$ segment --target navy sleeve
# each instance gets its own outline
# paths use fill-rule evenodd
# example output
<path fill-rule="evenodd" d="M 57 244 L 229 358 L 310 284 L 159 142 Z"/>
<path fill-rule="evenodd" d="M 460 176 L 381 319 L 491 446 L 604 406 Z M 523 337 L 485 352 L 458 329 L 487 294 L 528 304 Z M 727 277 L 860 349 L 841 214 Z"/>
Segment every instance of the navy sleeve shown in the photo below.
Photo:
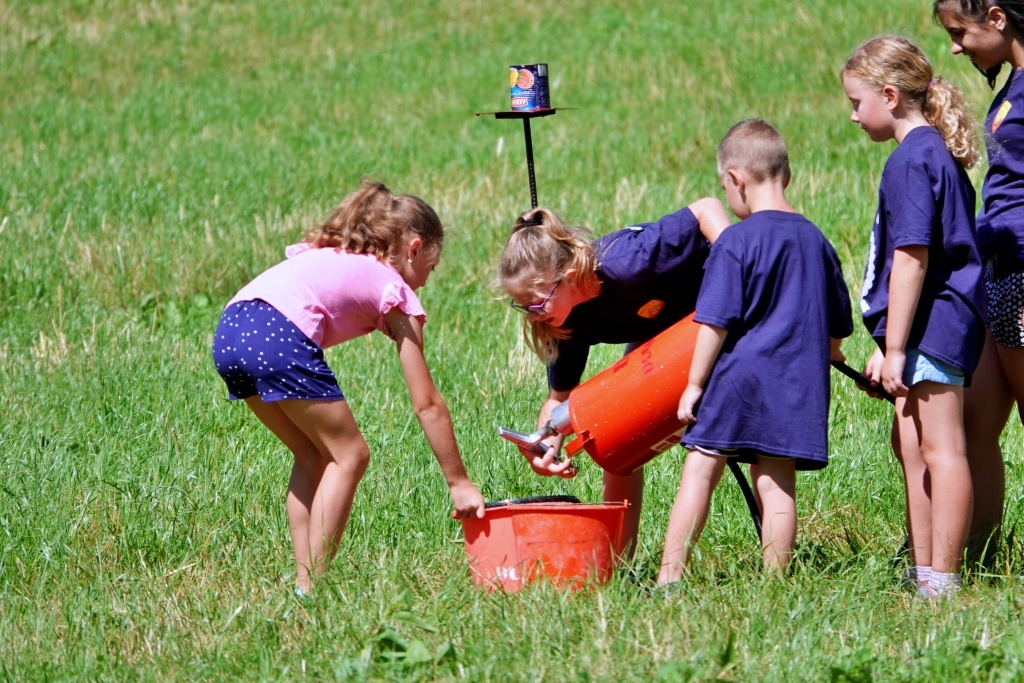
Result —
<path fill-rule="evenodd" d="M 598 256 L 603 274 L 627 286 L 642 285 L 695 263 L 699 263 L 707 252 L 708 246 L 699 228 L 699 223 L 691 210 L 685 207 L 652 223 L 640 224 L 622 229 L 601 238 L 598 242 Z"/>
<path fill-rule="evenodd" d="M 885 191 L 888 222 L 894 248 L 913 246 L 930 246 L 933 240 L 937 214 L 937 203 L 931 179 L 925 166 L 921 163 L 909 160 L 894 169 Z"/>
<path fill-rule="evenodd" d="M 829 280 L 828 306 L 829 316 L 829 336 L 836 339 L 846 338 L 853 333 L 853 323 L 850 297 L 848 288 L 842 273 L 841 264 L 837 254 L 831 245 L 826 240 L 824 244 L 827 260 L 826 273 Z"/>
<path fill-rule="evenodd" d="M 590 345 L 586 343 L 575 340 L 571 338 L 558 341 L 558 355 L 548 366 L 548 384 L 551 389 L 557 391 L 569 391 L 573 389 L 579 384 L 584 372 L 589 355 Z"/>
<path fill-rule="evenodd" d="M 704 280 L 697 299 L 695 321 L 725 329 L 729 329 L 743 318 L 745 308 L 744 303 L 744 284 L 746 280 L 740 259 L 728 249 L 730 239 L 724 239 L 728 231 L 726 231 L 711 249 L 705 268 Z"/>

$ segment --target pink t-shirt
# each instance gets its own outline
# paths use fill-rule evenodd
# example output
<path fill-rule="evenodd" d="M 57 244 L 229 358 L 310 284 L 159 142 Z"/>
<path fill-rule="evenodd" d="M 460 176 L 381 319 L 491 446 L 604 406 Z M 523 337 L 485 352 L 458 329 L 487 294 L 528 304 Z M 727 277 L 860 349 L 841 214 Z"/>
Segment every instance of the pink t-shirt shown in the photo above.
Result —
<path fill-rule="evenodd" d="M 313 248 L 306 242 L 286 248 L 287 259 L 262 273 L 235 295 L 228 305 L 241 301 L 260 299 L 272 305 L 322 348 L 333 346 L 377 329 L 390 336 L 383 316 L 396 307 L 425 324 L 426 316 L 419 299 L 394 268 L 369 254 L 353 254 L 334 248 Z"/>

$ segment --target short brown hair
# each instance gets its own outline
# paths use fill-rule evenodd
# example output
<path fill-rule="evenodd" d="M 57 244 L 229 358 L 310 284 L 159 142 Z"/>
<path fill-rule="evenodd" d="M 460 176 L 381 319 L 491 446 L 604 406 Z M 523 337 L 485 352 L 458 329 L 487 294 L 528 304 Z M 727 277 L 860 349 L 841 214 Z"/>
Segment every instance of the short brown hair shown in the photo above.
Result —
<path fill-rule="evenodd" d="M 757 182 L 777 179 L 787 184 L 791 174 L 786 146 L 781 136 L 775 128 L 761 119 L 749 119 L 733 125 L 718 146 L 718 171 L 720 176 L 732 168 L 739 169 L 751 174 Z"/>

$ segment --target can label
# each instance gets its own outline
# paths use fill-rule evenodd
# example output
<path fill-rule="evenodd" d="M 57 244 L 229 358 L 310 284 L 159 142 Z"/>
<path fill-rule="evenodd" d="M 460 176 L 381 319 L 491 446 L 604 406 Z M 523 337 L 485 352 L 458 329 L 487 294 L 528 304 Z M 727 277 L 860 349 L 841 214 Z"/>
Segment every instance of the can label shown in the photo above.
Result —
<path fill-rule="evenodd" d="M 513 65 L 509 67 L 509 76 L 511 88 L 511 107 L 513 111 L 527 111 L 550 108 L 549 86 L 547 64 L 528 64 L 526 65 Z"/>

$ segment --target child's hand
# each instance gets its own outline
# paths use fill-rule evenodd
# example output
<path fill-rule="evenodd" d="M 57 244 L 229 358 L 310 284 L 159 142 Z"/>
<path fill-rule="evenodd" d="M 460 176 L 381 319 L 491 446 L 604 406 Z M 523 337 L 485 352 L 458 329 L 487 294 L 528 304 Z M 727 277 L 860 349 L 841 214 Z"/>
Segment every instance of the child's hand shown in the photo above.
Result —
<path fill-rule="evenodd" d="M 898 350 L 887 350 L 881 370 L 881 380 L 883 388 L 891 394 L 895 396 L 906 396 L 910 390 L 905 386 L 903 380 L 903 375 L 905 367 L 906 355 L 904 351 Z"/>
<path fill-rule="evenodd" d="M 450 495 L 455 508 L 453 516 L 457 518 L 483 518 L 485 513 L 485 505 L 482 495 L 474 484 L 470 480 L 466 479 L 453 484 L 450 488 Z"/>
<path fill-rule="evenodd" d="M 698 403 L 703 393 L 703 388 L 692 384 L 688 384 L 680 400 L 677 415 L 678 419 L 685 425 L 693 425 L 697 420 L 695 413 L 696 404 Z"/>
<path fill-rule="evenodd" d="M 865 366 L 862 375 L 866 377 L 871 386 L 881 390 L 881 374 L 884 361 L 884 356 L 882 350 L 876 347 L 875 351 Z M 874 398 L 883 398 L 883 395 L 878 391 L 874 391 L 870 388 L 866 387 L 860 383 L 855 384 L 858 389 L 864 391 Z"/>
<path fill-rule="evenodd" d="M 524 449 L 519 448 L 529 462 L 534 472 L 542 476 L 560 476 L 564 478 L 573 478 L 578 471 L 569 458 L 558 459 L 564 437 L 560 435 L 548 438 L 541 442 L 548 449 L 542 456 Z"/>

